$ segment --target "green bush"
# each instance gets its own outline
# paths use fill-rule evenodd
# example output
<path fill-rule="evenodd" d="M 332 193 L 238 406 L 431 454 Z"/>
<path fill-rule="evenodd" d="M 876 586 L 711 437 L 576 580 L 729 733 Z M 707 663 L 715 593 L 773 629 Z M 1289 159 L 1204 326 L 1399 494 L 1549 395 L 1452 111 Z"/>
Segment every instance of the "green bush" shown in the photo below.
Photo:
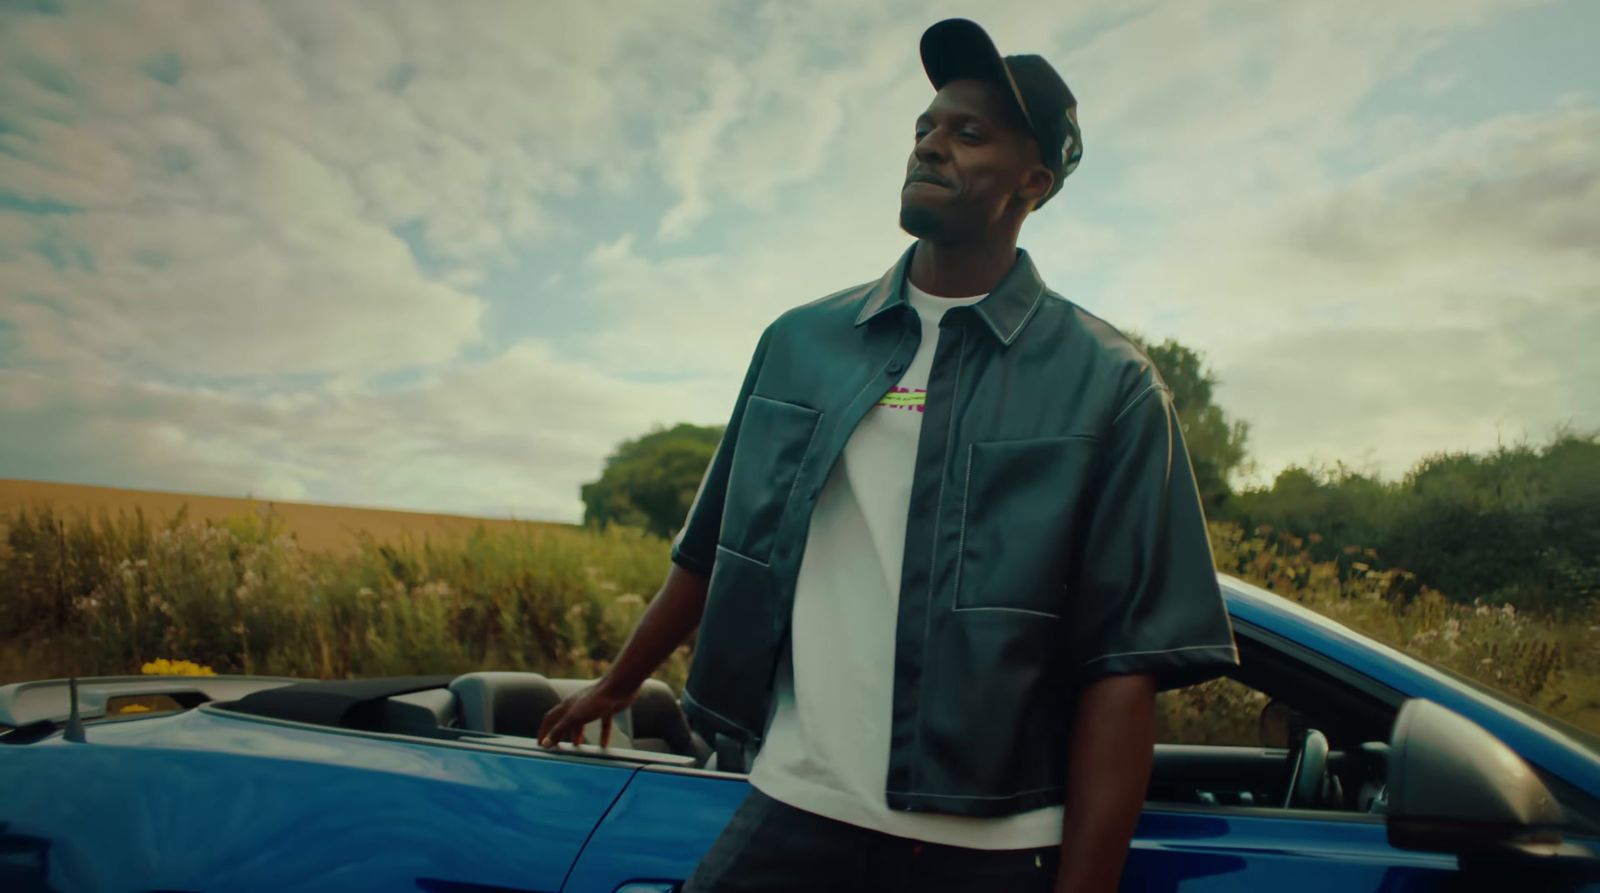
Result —
<path fill-rule="evenodd" d="M 1517 444 L 1483 454 L 1443 453 L 1423 458 L 1401 481 L 1389 482 L 1339 463 L 1318 472 L 1292 466 L 1279 474 L 1270 487 L 1246 490 L 1233 496 L 1213 517 L 1253 530 L 1262 526 L 1302 537 L 1319 536 L 1306 547 L 1314 558 L 1345 564 L 1355 561 L 1409 571 L 1413 591 L 1423 583 L 1461 602 L 1508 603 L 1544 614 L 1588 615 L 1600 599 L 1600 434 L 1562 430 L 1543 445 Z"/>
<path fill-rule="evenodd" d="M 1567 615 L 1564 621 L 1520 611 L 1513 605 L 1452 601 L 1405 571 L 1373 567 L 1370 551 L 1347 549 L 1338 560 L 1317 560 L 1310 551 L 1319 537 L 1279 533 L 1264 526 L 1249 534 L 1234 524 L 1212 523 L 1210 536 L 1218 569 L 1275 592 L 1367 636 L 1471 678 L 1546 713 L 1592 731 L 1600 731 L 1600 656 L 1592 644 L 1600 627 L 1600 611 Z M 1157 721 L 1167 739 L 1194 743 L 1240 743 L 1251 739 L 1263 701 L 1230 681 L 1222 679 L 1161 696 Z"/>

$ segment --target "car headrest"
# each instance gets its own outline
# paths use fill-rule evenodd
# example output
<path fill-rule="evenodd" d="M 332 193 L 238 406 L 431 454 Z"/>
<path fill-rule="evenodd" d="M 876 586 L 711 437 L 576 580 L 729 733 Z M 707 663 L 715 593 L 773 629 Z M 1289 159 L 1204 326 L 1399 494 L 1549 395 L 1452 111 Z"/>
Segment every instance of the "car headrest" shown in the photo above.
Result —
<path fill-rule="evenodd" d="M 672 689 L 665 681 L 648 678 L 641 687 L 639 695 L 631 707 L 632 735 L 635 739 L 647 738 L 662 739 L 672 753 L 696 755 L 698 750 L 689 726 Z"/>
<path fill-rule="evenodd" d="M 529 737 L 535 737 L 544 714 L 561 701 L 561 696 L 547 678 L 540 674 L 525 672 L 483 671 L 459 675 L 448 686 L 459 702 L 461 726 L 470 730 Z"/>

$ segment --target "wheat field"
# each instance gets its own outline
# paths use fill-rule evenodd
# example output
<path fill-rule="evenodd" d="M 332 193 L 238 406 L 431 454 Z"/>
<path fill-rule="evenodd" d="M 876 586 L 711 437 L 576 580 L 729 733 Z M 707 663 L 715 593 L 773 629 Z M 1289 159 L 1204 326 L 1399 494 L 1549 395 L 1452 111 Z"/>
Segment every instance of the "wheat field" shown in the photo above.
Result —
<path fill-rule="evenodd" d="M 362 534 L 379 541 L 397 541 L 405 538 L 450 537 L 466 534 L 482 526 L 492 530 L 571 526 L 547 522 L 500 519 L 358 507 L 112 488 L 0 478 L 0 519 L 22 510 L 52 509 L 57 515 L 98 515 L 139 510 L 156 522 L 173 517 L 187 508 L 187 517 L 196 521 L 223 522 L 246 514 L 275 515 L 303 549 L 343 551 L 354 546 Z"/>

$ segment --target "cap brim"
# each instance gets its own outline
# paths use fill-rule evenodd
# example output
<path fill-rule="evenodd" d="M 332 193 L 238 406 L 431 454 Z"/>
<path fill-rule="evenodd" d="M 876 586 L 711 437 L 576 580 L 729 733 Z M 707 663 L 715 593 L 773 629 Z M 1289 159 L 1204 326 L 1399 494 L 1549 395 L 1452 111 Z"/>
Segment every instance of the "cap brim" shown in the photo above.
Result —
<path fill-rule="evenodd" d="M 1032 124 L 1019 91 L 1001 55 L 990 37 L 977 23 L 967 19 L 953 18 L 935 23 L 924 32 L 920 42 L 920 51 L 925 71 L 936 91 L 952 80 L 971 79 L 991 82 L 1003 86 L 1012 98 L 1025 123 Z"/>

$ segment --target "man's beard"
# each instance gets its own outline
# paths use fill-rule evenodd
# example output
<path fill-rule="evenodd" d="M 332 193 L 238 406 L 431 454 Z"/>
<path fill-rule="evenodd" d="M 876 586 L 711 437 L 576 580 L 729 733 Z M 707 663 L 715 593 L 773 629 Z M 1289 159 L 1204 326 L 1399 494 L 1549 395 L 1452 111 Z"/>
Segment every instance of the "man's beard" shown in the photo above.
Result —
<path fill-rule="evenodd" d="M 915 205 L 902 205 L 899 217 L 899 225 L 907 233 L 920 239 L 936 242 L 946 232 L 947 228 L 944 218 L 926 207 Z"/>

